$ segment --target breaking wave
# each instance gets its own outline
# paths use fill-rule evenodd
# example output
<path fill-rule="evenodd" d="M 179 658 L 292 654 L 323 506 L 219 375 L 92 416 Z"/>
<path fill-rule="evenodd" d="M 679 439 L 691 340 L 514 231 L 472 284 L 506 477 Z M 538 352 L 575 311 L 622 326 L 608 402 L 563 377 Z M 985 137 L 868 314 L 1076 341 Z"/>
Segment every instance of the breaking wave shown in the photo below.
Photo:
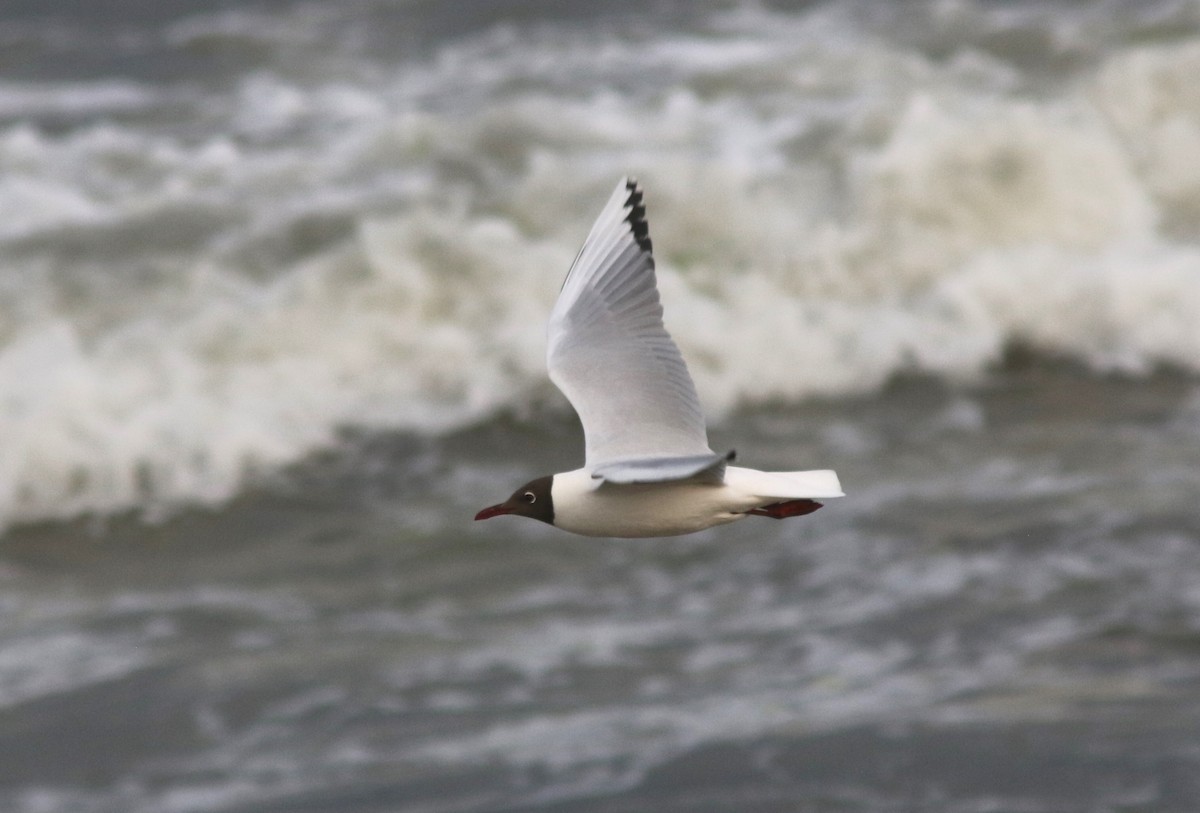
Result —
<path fill-rule="evenodd" d="M 1200 161 L 1200 36 L 1189 30 L 1157 43 L 1121 45 L 1122 29 L 1108 31 L 1111 48 L 1032 73 L 993 36 L 1015 23 L 998 10 L 943 20 L 955 3 L 921 7 L 947 39 L 937 48 L 885 32 L 865 4 L 788 15 L 749 10 L 708 16 L 686 33 L 501 26 L 408 61 L 354 61 L 335 47 L 325 63 L 301 71 L 295 52 L 324 47 L 320 33 L 336 14 L 297 18 L 313 36 L 274 37 L 266 62 L 214 87 L 131 81 L 70 82 L 46 89 L 0 84 L 0 503 L 0 524 L 232 496 L 254 473 L 275 469 L 331 443 L 346 425 L 435 433 L 546 404 L 567 408 L 544 376 L 544 323 L 566 268 L 616 177 L 631 172 L 643 180 L 668 321 L 714 420 L 752 403 L 870 391 L 904 370 L 970 381 L 1016 343 L 1106 370 L 1144 372 L 1164 363 L 1200 373 Z M 181 49 L 195 37 L 248 36 L 228 14 L 172 28 Z M 1058 28 L 1047 33 L 1054 55 L 1076 40 Z"/>

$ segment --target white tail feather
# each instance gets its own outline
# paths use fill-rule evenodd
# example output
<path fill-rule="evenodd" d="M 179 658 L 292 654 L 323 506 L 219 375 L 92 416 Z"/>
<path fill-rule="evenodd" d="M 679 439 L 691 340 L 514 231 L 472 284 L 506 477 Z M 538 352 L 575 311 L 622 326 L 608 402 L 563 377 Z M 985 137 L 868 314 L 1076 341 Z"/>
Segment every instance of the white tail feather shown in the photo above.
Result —
<path fill-rule="evenodd" d="M 727 468 L 725 476 L 726 484 L 743 492 L 760 498 L 832 498 L 844 496 L 837 474 L 831 470 L 822 470 L 783 472 L 766 472 L 732 466 Z"/>

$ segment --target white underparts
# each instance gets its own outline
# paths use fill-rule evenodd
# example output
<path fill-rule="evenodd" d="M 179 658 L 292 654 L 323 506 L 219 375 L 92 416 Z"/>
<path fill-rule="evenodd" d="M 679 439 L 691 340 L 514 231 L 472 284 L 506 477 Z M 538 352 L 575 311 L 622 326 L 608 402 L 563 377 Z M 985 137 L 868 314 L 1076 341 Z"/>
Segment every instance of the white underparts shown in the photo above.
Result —
<path fill-rule="evenodd" d="M 589 536 L 626 537 L 666 536 L 688 533 L 745 518 L 747 511 L 785 499 L 828 498 L 843 496 L 836 475 L 830 471 L 794 472 L 765 472 L 729 466 L 723 483 L 717 484 L 682 481 L 629 485 L 606 484 L 593 478 L 589 469 L 580 469 L 554 475 L 551 492 L 555 511 L 554 525 L 568 531 Z"/>

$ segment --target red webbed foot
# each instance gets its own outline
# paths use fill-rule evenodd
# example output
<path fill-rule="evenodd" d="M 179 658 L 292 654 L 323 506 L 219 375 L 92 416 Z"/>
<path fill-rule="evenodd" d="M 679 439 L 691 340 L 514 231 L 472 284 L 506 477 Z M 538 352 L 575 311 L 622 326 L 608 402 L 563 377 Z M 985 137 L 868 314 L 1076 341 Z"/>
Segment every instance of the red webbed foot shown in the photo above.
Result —
<path fill-rule="evenodd" d="M 772 504 L 748 511 L 749 515 L 764 516 L 779 519 L 809 514 L 821 508 L 823 504 L 809 499 L 795 499 Z"/>

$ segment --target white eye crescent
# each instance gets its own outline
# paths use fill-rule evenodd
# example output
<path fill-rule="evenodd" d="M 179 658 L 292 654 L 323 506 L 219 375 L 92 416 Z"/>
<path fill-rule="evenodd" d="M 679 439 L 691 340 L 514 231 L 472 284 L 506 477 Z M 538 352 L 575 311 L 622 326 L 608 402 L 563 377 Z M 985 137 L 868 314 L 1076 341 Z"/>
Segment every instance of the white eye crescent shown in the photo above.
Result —
<path fill-rule="evenodd" d="M 527 491 L 523 493 L 522 498 L 526 503 L 532 504 L 536 502 L 536 496 L 532 491 Z"/>

